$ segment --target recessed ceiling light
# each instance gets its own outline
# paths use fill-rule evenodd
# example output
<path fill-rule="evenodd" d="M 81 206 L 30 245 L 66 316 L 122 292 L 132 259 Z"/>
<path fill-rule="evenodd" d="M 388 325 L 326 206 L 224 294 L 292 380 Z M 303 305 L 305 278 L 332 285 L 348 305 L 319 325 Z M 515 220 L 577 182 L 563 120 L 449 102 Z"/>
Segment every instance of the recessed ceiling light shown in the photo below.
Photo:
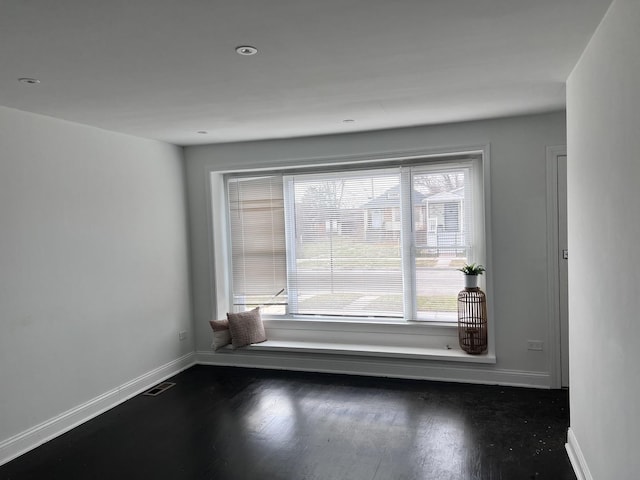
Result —
<path fill-rule="evenodd" d="M 235 49 L 237 53 L 244 56 L 248 56 L 255 55 L 258 51 L 256 47 L 252 46 L 244 45 L 246 46 L 239 46 Z"/>
<path fill-rule="evenodd" d="M 208 134 L 208 131 L 200 130 L 202 131 L 197 131 L 198 134 Z"/>
<path fill-rule="evenodd" d="M 344 118 L 343 123 L 355 123 L 355 120 L 353 119 L 345 119 Z"/>
<path fill-rule="evenodd" d="M 24 78 L 20 78 L 17 80 L 21 83 L 31 85 L 39 84 L 41 83 L 40 80 L 39 80 L 35 78 L 23 77 Z"/>

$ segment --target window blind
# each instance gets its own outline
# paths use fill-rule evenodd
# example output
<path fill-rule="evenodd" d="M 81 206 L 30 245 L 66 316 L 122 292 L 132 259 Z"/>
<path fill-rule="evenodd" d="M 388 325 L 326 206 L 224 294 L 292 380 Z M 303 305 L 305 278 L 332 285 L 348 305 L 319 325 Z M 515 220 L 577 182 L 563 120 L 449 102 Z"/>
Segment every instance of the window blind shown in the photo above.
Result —
<path fill-rule="evenodd" d="M 266 313 L 285 313 L 286 295 L 286 252 L 283 185 L 281 176 L 274 175 L 248 178 L 233 178 L 228 180 L 227 187 L 231 251 L 232 289 L 234 306 L 240 311 L 264 304 Z"/>
<path fill-rule="evenodd" d="M 290 236 L 289 275 L 290 313 L 324 315 L 394 317 L 403 317 L 403 283 L 401 241 L 400 169 L 352 173 L 299 175 L 284 177 L 290 198 L 286 224 L 296 231 Z"/>
<path fill-rule="evenodd" d="M 419 320 L 431 320 L 452 321 L 456 319 L 457 307 L 457 294 L 463 287 L 463 276 L 457 269 L 463 266 L 473 254 L 473 222 L 471 166 L 455 166 L 413 168 L 411 178 L 412 188 L 414 252 L 415 276 L 415 318 Z"/>
<path fill-rule="evenodd" d="M 481 261 L 477 254 L 481 243 L 482 187 L 478 159 L 443 158 L 428 163 L 371 168 L 288 173 L 272 172 L 262 175 L 227 177 L 228 215 L 232 290 L 234 309 L 241 311 L 263 304 L 265 314 L 303 316 L 367 317 L 456 322 L 457 294 L 463 287 L 463 276 L 457 269 L 468 263 Z"/>

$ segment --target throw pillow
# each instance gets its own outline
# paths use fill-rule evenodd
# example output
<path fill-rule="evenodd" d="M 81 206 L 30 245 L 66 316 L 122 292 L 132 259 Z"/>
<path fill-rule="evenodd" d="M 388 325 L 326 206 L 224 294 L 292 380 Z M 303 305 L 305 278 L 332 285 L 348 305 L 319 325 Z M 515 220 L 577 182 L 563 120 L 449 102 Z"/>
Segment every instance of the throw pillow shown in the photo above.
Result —
<path fill-rule="evenodd" d="M 229 323 L 227 319 L 223 319 L 221 320 L 212 320 L 209 322 L 212 328 L 213 332 L 213 344 L 212 346 L 215 351 L 231 343 L 231 337 L 229 327 Z"/>
<path fill-rule="evenodd" d="M 263 342 L 267 340 L 266 335 L 260 313 L 259 307 L 250 311 L 235 313 L 227 313 L 232 344 L 234 348 L 245 346 L 250 344 Z"/>

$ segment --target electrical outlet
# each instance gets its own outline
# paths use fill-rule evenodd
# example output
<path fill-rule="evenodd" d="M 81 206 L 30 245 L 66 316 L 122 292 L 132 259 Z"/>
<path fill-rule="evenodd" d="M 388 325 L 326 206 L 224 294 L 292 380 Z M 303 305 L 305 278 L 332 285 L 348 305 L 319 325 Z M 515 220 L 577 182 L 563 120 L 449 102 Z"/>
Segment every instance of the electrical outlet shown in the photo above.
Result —
<path fill-rule="evenodd" d="M 533 351 L 543 351 L 544 342 L 536 340 L 528 340 L 527 343 L 527 349 Z"/>
<path fill-rule="evenodd" d="M 179 340 L 182 341 L 186 339 L 187 337 L 187 331 L 180 331 L 179 334 Z"/>

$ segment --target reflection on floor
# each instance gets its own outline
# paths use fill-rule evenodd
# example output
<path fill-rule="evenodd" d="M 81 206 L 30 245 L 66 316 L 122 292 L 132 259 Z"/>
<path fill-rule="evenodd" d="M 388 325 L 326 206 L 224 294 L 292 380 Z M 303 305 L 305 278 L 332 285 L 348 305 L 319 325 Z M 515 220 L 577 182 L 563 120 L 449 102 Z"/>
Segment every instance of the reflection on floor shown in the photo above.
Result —
<path fill-rule="evenodd" d="M 0 479 L 181 479 L 298 480 L 499 479 L 508 480 L 531 479 L 576 480 L 564 449 L 568 420 L 568 392 L 516 388 L 232 368 L 196 366 L 168 380 L 177 385 L 156 397 L 140 395 L 0 468 Z"/>

